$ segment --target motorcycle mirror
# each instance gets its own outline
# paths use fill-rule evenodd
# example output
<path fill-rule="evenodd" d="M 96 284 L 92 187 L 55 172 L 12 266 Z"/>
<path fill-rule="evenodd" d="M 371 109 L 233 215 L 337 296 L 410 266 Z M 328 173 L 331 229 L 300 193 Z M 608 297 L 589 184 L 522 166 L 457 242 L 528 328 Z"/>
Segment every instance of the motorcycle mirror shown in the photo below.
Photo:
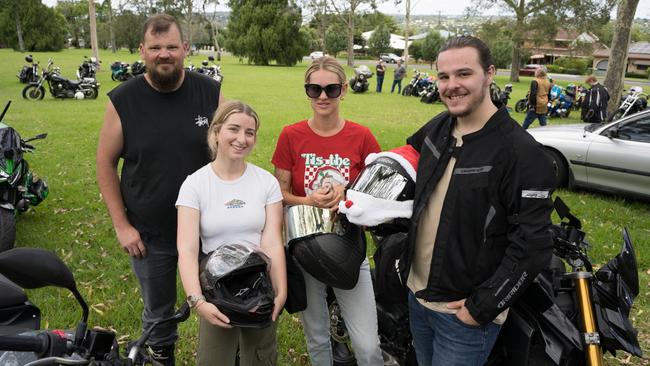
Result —
<path fill-rule="evenodd" d="M 24 143 L 40 139 L 42 139 L 46 138 L 48 134 L 47 133 L 44 133 L 37 135 L 29 139 L 23 141 L 26 142 Z"/>
<path fill-rule="evenodd" d="M 68 289 L 71 291 L 76 290 L 76 284 L 72 273 L 65 263 L 58 258 L 54 253 L 46 250 L 35 248 L 14 248 L 0 253 L 0 273 L 21 287 L 27 289 L 32 289 L 50 286 L 54 286 Z"/>
<path fill-rule="evenodd" d="M 625 282 L 629 287 L 631 293 L 635 298 L 639 293 L 639 284 L 637 266 L 637 261 L 632 241 L 627 228 L 623 228 L 623 248 L 618 256 L 621 265 L 619 269 Z"/>
<path fill-rule="evenodd" d="M 581 227 L 581 223 L 579 219 L 571 213 L 569 208 L 559 196 L 557 196 L 554 201 L 554 207 L 558 215 L 561 219 L 565 219 L 565 218 L 569 220 L 569 225 L 570 225 L 578 229 L 582 228 Z"/>
<path fill-rule="evenodd" d="M 0 116 L 0 121 L 2 121 L 11 103 L 11 101 L 8 101 L 1 115 Z"/>

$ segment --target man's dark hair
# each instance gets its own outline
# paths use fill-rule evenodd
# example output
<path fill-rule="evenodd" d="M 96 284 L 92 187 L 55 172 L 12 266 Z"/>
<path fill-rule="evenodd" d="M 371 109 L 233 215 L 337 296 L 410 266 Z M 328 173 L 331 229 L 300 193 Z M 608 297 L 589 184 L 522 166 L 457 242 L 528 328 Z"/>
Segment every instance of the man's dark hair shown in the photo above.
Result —
<path fill-rule="evenodd" d="M 447 50 L 454 49 L 469 47 L 476 49 L 478 53 L 479 57 L 479 61 L 481 65 L 485 72 L 487 72 L 490 66 L 495 65 L 489 48 L 484 42 L 477 38 L 472 36 L 458 36 L 460 37 L 450 38 L 445 45 L 442 46 L 437 55 Z"/>
<path fill-rule="evenodd" d="M 165 33 L 169 31 L 172 24 L 176 25 L 179 31 L 182 41 L 183 37 L 182 29 L 180 25 L 173 16 L 163 13 L 159 13 L 151 16 L 145 21 L 142 32 L 142 36 L 141 41 L 144 42 L 145 36 L 151 29 L 152 34 L 159 35 L 157 34 Z"/>

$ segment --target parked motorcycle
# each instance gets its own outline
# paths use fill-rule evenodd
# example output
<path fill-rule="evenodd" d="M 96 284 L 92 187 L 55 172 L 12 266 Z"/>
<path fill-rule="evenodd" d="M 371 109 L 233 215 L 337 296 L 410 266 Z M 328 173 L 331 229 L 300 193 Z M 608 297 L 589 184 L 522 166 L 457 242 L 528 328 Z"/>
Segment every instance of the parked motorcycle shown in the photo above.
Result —
<path fill-rule="evenodd" d="M 135 76 L 132 74 L 128 63 L 117 61 L 111 64 L 111 79 L 114 81 L 125 81 Z"/>
<path fill-rule="evenodd" d="M 430 104 L 435 103 L 435 102 L 440 100 L 440 96 L 438 87 L 437 82 L 437 80 L 434 80 L 430 83 L 429 83 L 424 93 L 421 97 L 420 101 L 424 103 Z"/>
<path fill-rule="evenodd" d="M 146 72 L 146 66 L 144 62 L 140 60 L 137 60 L 132 63 L 130 67 L 132 76 L 134 77 L 138 75 L 143 74 Z"/>
<path fill-rule="evenodd" d="M 214 62 L 215 61 L 214 57 L 210 55 L 207 60 L 202 61 L 202 67 L 195 70 L 199 72 L 211 77 L 220 83 L 222 83 L 223 79 L 223 74 L 221 70 L 221 67 Z"/>
<path fill-rule="evenodd" d="M 94 57 L 90 57 L 84 56 L 84 60 L 77 70 L 77 80 L 92 79 L 96 79 L 96 73 L 99 66 L 100 61 L 99 61 Z"/>
<path fill-rule="evenodd" d="M 23 157 L 24 152 L 32 152 L 36 148 L 28 142 L 45 138 L 48 134 L 40 134 L 24 141 L 16 130 L 2 122 L 11 102 L 8 102 L 0 116 L 0 148 L 2 152 L 0 156 L 0 252 L 10 249 L 14 246 L 16 234 L 16 224 L 15 219 L 17 214 L 25 211 L 31 206 L 39 205 L 48 195 L 48 187 L 46 181 L 39 178 L 31 171 L 28 163 Z"/>
<path fill-rule="evenodd" d="M 603 365 L 603 351 L 615 354 L 616 350 L 622 350 L 641 358 L 642 353 L 637 338 L 637 333 L 629 319 L 629 314 L 634 298 L 639 294 L 638 269 L 632 241 L 626 229 L 623 230 L 623 244 L 621 252 L 598 270 L 594 272 L 587 251 L 589 247 L 579 219 L 572 214 L 566 205 L 559 197 L 554 202 L 555 209 L 562 221 L 552 227 L 554 242 L 553 247 L 554 255 L 546 270 L 539 274 L 522 296 L 511 308 L 488 361 L 487 365 L 552 365 L 563 366 L 584 365 L 588 366 Z M 375 252 L 375 270 L 373 275 L 381 345 L 386 365 L 416 366 L 418 362 L 414 358 L 408 321 L 407 291 L 399 281 L 396 264 L 401 254 L 406 237 L 405 233 L 399 232 L 385 237 L 379 242 L 377 251 L 383 251 L 383 257 L 378 258 Z M 347 338 L 340 338 L 340 326 L 344 321 L 335 307 L 330 306 L 330 318 L 334 320 L 331 332 L 336 366 L 348 366 L 355 365 L 354 357 L 347 346 Z"/>
<path fill-rule="evenodd" d="M 134 342 L 127 347 L 125 356 L 120 355 L 115 332 L 96 328 L 88 329 L 89 307 L 78 290 L 72 272 L 54 253 L 42 249 L 30 248 L 16 248 L 0 254 L 0 364 L 16 366 L 41 365 L 74 365 L 123 366 L 158 365 L 146 350 L 145 343 L 154 329 L 161 324 L 183 322 L 190 316 L 190 308 L 186 302 L 172 317 L 155 322 Z M 74 296 L 82 310 L 82 318 L 75 330 L 40 330 L 40 311 L 37 306 L 31 303 L 21 288 L 28 289 L 42 288 L 47 286 L 54 286 L 68 289 Z"/>
<path fill-rule="evenodd" d="M 503 91 L 500 91 L 498 97 L 498 101 L 501 106 L 505 106 L 509 111 L 513 110 L 508 105 L 508 100 L 509 102 L 511 91 L 512 93 L 513 88 L 512 84 L 506 84 Z"/>
<path fill-rule="evenodd" d="M 525 98 L 520 99 L 516 102 L 515 107 L 515 111 L 519 113 L 523 113 L 527 111 L 528 107 L 528 101 L 529 93 L 527 93 L 525 97 Z"/>
<path fill-rule="evenodd" d="M 549 118 L 553 118 L 557 117 L 562 118 L 567 118 L 573 108 L 575 97 L 575 87 L 572 83 L 565 89 L 560 89 L 560 91 L 556 97 L 548 102 L 548 110 L 547 114 Z"/>
<path fill-rule="evenodd" d="M 16 75 L 19 79 L 21 83 L 30 83 L 38 81 L 38 62 L 34 62 L 32 55 L 25 56 L 25 61 L 30 64 L 23 66 L 20 72 Z"/>
<path fill-rule="evenodd" d="M 637 113 L 646 109 L 648 104 L 648 94 L 643 93 L 643 88 L 639 86 L 630 88 L 628 93 L 624 95 L 621 99 L 621 103 L 619 107 L 616 111 L 609 116 L 608 121 L 612 121 L 620 119 L 626 116 L 631 115 Z"/>
<path fill-rule="evenodd" d="M 354 69 L 355 76 L 349 80 L 349 84 L 352 91 L 356 93 L 360 93 L 364 92 L 368 90 L 369 84 L 368 79 L 374 75 L 370 70 L 367 65 L 362 65 Z"/>
<path fill-rule="evenodd" d="M 426 73 L 421 73 L 414 69 L 414 74 L 408 85 L 406 85 L 402 91 L 402 95 L 407 96 L 417 96 L 421 97 L 425 92 L 428 86 L 432 81 Z"/>
<path fill-rule="evenodd" d="M 61 76 L 57 68 L 55 68 L 52 59 L 49 59 L 47 67 L 42 73 L 39 79 L 35 82 L 30 84 L 23 89 L 22 94 L 23 98 L 30 100 L 42 100 L 45 94 L 45 89 L 43 84 L 47 83 L 50 94 L 55 98 L 96 99 L 98 95 L 98 91 L 100 84 L 94 79 L 73 80 L 67 79 Z"/>

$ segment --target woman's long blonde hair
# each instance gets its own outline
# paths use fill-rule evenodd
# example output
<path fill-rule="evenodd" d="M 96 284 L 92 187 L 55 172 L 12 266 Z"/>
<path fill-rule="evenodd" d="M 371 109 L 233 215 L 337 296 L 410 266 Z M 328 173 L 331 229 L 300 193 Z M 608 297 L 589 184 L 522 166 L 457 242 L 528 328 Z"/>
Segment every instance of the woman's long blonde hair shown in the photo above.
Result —
<path fill-rule="evenodd" d="M 255 131 L 259 130 L 260 122 L 258 115 L 249 105 L 237 100 L 229 100 L 219 106 L 214 115 L 209 128 L 207 136 L 207 141 L 210 151 L 212 159 L 215 159 L 217 155 L 218 144 L 217 140 L 217 136 L 226 120 L 232 115 L 238 113 L 242 113 L 254 119 L 255 121 Z"/>

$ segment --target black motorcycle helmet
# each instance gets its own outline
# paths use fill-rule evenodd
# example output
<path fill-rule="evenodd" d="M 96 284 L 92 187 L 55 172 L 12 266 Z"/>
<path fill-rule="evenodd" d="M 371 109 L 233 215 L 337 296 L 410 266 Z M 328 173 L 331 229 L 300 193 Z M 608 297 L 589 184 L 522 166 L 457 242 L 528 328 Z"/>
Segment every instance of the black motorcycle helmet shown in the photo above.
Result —
<path fill-rule="evenodd" d="M 274 303 L 274 293 L 271 281 L 267 270 L 270 260 L 265 254 L 244 243 L 234 243 L 223 245 L 213 251 L 201 261 L 199 269 L 200 273 L 199 277 L 202 291 L 207 301 L 213 304 L 230 319 L 230 324 L 234 326 L 252 328 L 263 328 L 270 325 Z"/>
<path fill-rule="evenodd" d="M 348 290 L 355 287 L 359 279 L 360 266 L 366 257 L 366 240 L 364 232 L 357 226 L 347 221 L 343 215 L 338 215 L 342 229 L 342 233 L 324 233 L 309 235 L 289 241 L 289 252 L 303 269 L 316 279 L 332 287 Z"/>

